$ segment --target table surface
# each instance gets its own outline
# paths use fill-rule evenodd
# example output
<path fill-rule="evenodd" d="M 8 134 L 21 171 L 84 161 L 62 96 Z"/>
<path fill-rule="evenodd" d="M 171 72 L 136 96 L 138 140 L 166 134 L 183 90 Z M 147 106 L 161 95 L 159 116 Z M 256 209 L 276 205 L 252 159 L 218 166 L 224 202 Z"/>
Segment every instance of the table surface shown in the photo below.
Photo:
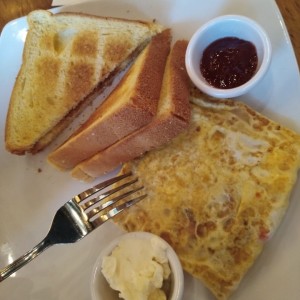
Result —
<path fill-rule="evenodd" d="M 297 60 L 299 66 L 300 64 L 300 4 L 300 0 L 275 0 L 285 21 L 294 49 Z M 6 23 L 11 20 L 27 14 L 31 11 L 38 8 L 46 9 L 51 8 L 52 0 L 2 0 L 0 3 L 0 32 Z"/>

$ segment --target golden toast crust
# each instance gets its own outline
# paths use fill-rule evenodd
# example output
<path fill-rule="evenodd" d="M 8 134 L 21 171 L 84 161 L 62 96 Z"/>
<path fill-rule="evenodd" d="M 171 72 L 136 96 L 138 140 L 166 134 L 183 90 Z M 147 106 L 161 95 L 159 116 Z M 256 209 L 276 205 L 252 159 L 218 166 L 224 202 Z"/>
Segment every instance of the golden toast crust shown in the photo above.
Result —
<path fill-rule="evenodd" d="M 78 179 L 85 180 L 91 180 L 115 168 L 120 164 L 124 163 L 141 155 L 145 152 L 164 145 L 181 132 L 188 127 L 190 116 L 189 91 L 190 82 L 185 67 L 185 53 L 187 45 L 187 41 L 177 41 L 173 47 L 170 54 L 166 65 L 163 82 L 157 114 L 151 122 L 147 125 L 127 136 L 111 146 L 82 162 L 72 170 L 72 176 Z"/>

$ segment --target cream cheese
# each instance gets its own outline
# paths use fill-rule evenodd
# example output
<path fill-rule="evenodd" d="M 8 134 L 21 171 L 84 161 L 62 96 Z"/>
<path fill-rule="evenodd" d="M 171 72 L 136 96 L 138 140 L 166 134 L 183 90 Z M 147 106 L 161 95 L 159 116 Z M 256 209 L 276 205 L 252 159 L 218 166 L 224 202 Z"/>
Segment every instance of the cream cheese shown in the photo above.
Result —
<path fill-rule="evenodd" d="M 103 258 L 102 267 L 102 273 L 108 282 L 112 289 L 119 291 L 119 296 L 124 299 L 129 300 L 152 300 L 150 299 L 161 300 L 167 298 L 162 288 L 164 280 L 168 279 L 170 275 L 170 269 L 166 252 L 166 247 L 160 240 L 155 238 L 147 239 L 133 237 L 131 238 L 121 240 L 118 246 L 114 249 L 110 255 Z"/>

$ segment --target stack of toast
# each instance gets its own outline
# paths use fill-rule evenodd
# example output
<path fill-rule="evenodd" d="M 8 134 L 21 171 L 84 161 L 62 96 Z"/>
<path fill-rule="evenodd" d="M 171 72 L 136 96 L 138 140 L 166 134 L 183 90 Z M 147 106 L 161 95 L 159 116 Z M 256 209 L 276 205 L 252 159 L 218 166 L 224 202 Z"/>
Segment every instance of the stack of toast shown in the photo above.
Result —
<path fill-rule="evenodd" d="M 49 155 L 48 162 L 62 170 L 72 170 L 72 175 L 79 179 L 90 180 L 112 170 L 119 165 L 168 142 L 188 126 L 190 116 L 189 93 L 189 80 L 185 69 L 184 60 L 187 41 L 178 41 L 170 53 L 171 43 L 171 31 L 156 23 L 110 18 L 103 18 L 80 14 L 64 13 L 54 15 L 49 12 L 38 10 L 28 16 L 29 30 L 24 49 L 23 62 L 14 87 L 7 116 L 5 140 L 7 150 L 16 154 L 35 153 L 43 149 L 59 135 L 93 99 L 99 95 L 115 76 L 132 61 L 132 65 L 117 86 L 86 122 L 79 127 L 67 140 Z"/>
<path fill-rule="evenodd" d="M 111 83 L 113 78 L 123 70 L 135 59 L 140 52 L 150 41 L 153 36 L 162 31 L 163 27 L 155 23 L 112 18 L 105 18 L 82 14 L 68 13 L 53 14 L 47 11 L 38 10 L 28 14 L 29 29 L 24 47 L 22 64 L 13 89 L 6 122 L 5 139 L 7 151 L 21 155 L 27 152 L 35 153 L 45 148 L 65 128 L 73 121 L 80 112 Z"/>

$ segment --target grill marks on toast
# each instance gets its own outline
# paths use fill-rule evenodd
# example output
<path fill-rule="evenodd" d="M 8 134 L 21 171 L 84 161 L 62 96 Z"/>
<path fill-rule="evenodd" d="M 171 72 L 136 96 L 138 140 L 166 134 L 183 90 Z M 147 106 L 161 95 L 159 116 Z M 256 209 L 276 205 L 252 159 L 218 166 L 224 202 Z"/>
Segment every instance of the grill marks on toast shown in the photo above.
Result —
<path fill-rule="evenodd" d="M 83 109 L 95 97 L 94 93 L 112 81 L 112 75 L 114 76 L 128 65 L 146 45 L 152 37 L 162 30 L 162 26 L 151 23 L 119 19 L 95 17 L 89 15 L 69 13 L 62 13 L 54 15 L 46 11 L 35 11 L 28 16 L 29 30 L 25 44 L 23 55 L 23 62 L 14 87 L 7 116 L 6 131 L 5 137 L 7 150 L 16 154 L 34 153 L 42 149 L 56 137 Z M 88 103 L 77 106 L 82 102 Z"/>

